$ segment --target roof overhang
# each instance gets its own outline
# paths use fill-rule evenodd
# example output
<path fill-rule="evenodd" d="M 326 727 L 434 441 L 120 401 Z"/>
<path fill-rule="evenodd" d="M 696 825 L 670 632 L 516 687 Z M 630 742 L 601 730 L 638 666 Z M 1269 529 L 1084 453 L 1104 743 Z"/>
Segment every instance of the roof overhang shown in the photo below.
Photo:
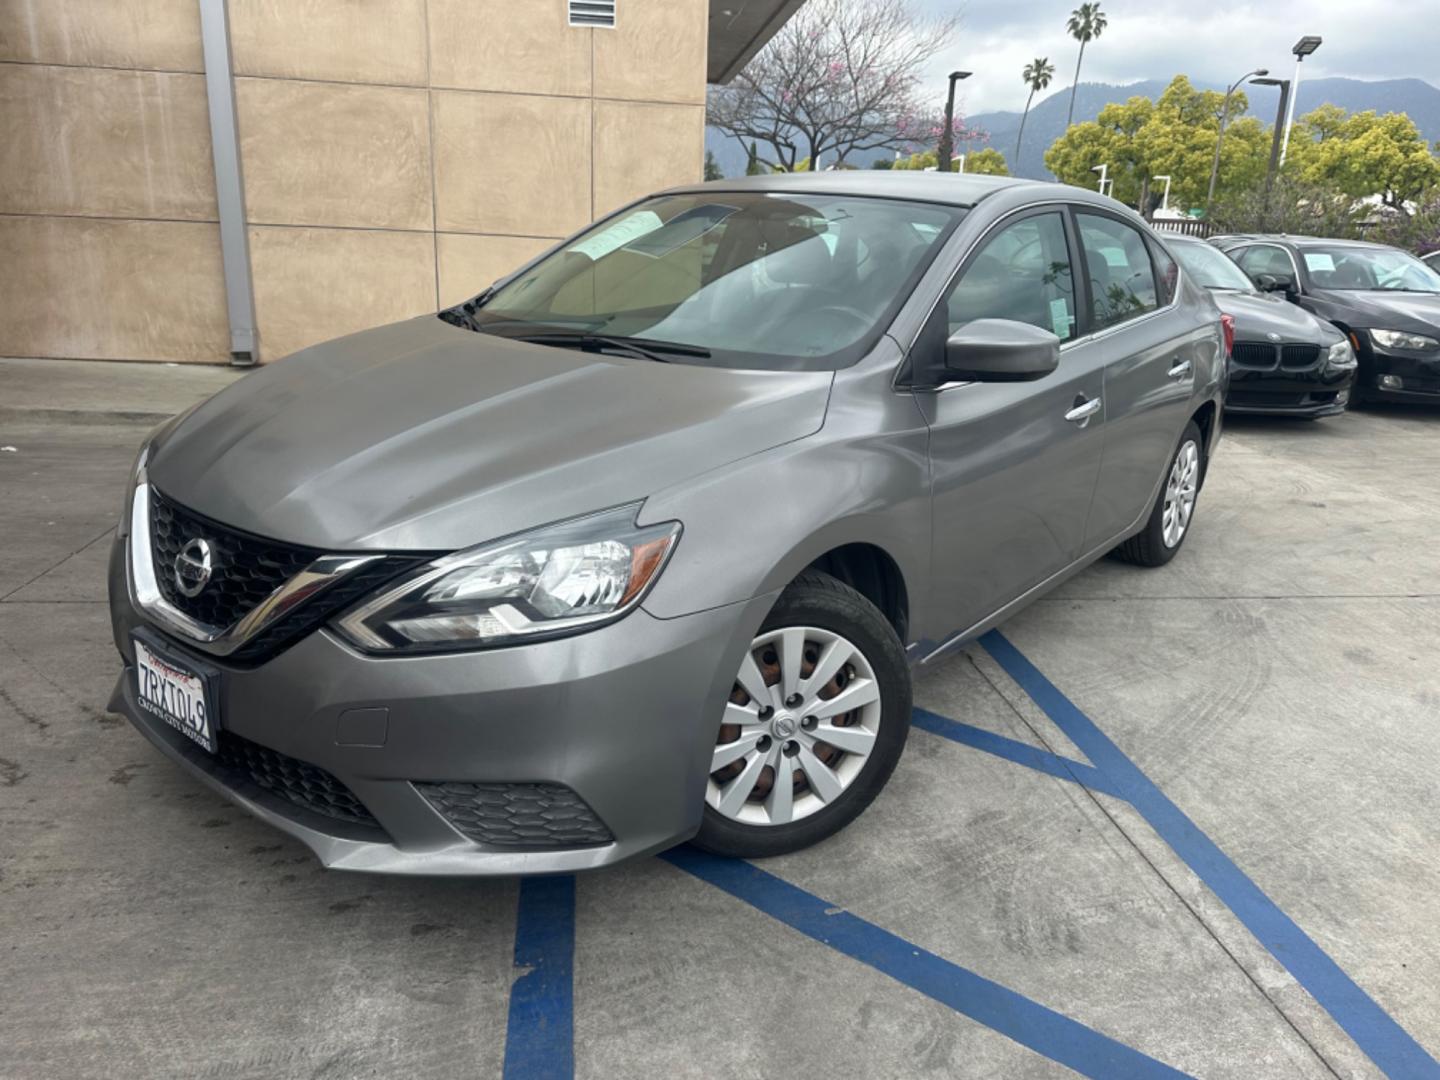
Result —
<path fill-rule="evenodd" d="M 728 83 L 764 47 L 786 22 L 803 4 L 805 0 L 709 0 L 709 19 L 707 82 L 714 84 Z"/>

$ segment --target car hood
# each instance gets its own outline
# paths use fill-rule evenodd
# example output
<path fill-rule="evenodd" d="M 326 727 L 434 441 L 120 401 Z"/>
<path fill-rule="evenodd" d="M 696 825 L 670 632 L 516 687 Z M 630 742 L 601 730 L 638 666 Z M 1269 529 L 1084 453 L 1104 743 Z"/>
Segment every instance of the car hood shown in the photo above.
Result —
<path fill-rule="evenodd" d="M 1440 294 L 1408 293 L 1396 291 L 1324 290 L 1313 295 L 1338 316 L 1343 315 L 1344 321 L 1355 327 L 1401 330 L 1435 337 L 1440 336 Z"/>
<path fill-rule="evenodd" d="M 1236 341 L 1278 341 L 1288 343 L 1317 344 L 1329 343 L 1340 339 L 1340 333 L 1303 309 L 1278 296 L 1268 294 L 1215 290 L 1212 296 L 1220 310 L 1235 319 Z"/>
<path fill-rule="evenodd" d="M 599 509 L 641 500 L 654 491 L 811 433 L 823 424 L 833 373 L 742 371 L 595 354 L 517 342 L 458 328 L 429 315 L 327 342 L 243 377 L 162 434 L 150 451 L 149 479 L 166 496 L 220 522 L 279 540 L 331 550 L 452 550 Z"/>

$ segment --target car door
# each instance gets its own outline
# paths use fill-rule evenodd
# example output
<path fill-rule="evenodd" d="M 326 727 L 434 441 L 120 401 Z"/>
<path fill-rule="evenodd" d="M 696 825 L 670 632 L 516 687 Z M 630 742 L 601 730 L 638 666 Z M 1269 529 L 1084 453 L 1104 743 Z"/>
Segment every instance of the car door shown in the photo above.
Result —
<path fill-rule="evenodd" d="M 916 349 L 943 350 L 946 337 L 965 324 L 981 318 L 1003 318 L 1038 325 L 1062 339 L 1059 368 L 1042 379 L 1026 382 L 962 382 L 915 395 L 929 427 L 933 504 L 932 577 L 937 612 L 944 612 L 956 631 L 967 629 L 1069 564 L 1077 555 L 1099 466 L 1104 427 L 1103 372 L 1091 351 L 1075 345 L 1082 328 L 1076 296 L 1073 230 L 1062 207 L 1054 206 L 1004 218 L 968 257 L 917 341 Z"/>
<path fill-rule="evenodd" d="M 1172 260 L 1134 224 L 1119 215 L 1086 206 L 1075 209 L 1075 222 L 1090 308 L 1091 347 L 1098 353 L 1093 362 L 1103 367 L 1106 420 L 1105 444 L 1083 546 L 1088 550 L 1116 538 L 1148 510 L 1164 468 L 1176 446 L 1189 413 L 1196 375 L 1192 322 L 1176 316 L 1175 301 L 1179 275 Z"/>

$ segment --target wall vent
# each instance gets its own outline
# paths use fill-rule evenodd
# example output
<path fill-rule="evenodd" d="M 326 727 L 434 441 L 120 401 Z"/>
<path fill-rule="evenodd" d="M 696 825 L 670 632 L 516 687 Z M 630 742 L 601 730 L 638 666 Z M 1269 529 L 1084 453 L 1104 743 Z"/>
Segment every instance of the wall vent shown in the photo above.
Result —
<path fill-rule="evenodd" d="M 616 24 L 616 0 L 569 0 L 569 26 L 614 28 Z"/>

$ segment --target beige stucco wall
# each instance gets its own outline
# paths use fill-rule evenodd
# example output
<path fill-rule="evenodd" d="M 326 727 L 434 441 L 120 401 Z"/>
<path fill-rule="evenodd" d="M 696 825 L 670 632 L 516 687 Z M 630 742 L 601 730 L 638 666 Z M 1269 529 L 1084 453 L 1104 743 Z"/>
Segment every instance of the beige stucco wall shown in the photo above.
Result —
<path fill-rule="evenodd" d="M 708 0 L 621 0 L 616 30 L 569 28 L 561 0 L 230 0 L 237 105 L 262 359 L 274 359 L 313 342 L 458 302 L 581 225 L 646 191 L 700 177 Z M 220 362 L 228 360 L 228 338 L 198 13 L 196 0 L 6 0 L 0 4 L 0 355 Z"/>

